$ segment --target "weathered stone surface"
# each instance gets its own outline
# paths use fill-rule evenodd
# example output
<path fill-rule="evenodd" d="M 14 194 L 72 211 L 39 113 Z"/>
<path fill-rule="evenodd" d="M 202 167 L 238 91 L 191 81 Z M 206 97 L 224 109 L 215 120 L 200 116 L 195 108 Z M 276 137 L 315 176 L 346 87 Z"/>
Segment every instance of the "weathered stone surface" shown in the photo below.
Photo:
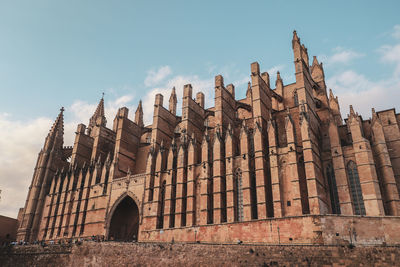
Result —
<path fill-rule="evenodd" d="M 399 247 L 357 247 L 353 248 L 329 246 L 283 246 L 247 245 L 228 245 L 194 244 L 148 243 L 117 243 L 113 242 L 101 243 L 87 242 L 81 245 L 63 246 L 54 245 L 50 247 L 29 246 L 15 247 L 11 249 L 2 249 L 0 253 L 0 261 L 4 267 L 13 266 L 397 266 L 400 259 Z"/>

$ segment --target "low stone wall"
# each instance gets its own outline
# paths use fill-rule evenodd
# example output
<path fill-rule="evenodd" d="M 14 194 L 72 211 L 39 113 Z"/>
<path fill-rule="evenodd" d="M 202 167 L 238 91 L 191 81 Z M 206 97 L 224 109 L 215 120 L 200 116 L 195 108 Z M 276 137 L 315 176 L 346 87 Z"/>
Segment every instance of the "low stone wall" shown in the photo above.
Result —
<path fill-rule="evenodd" d="M 81 245 L 63 246 L 56 245 L 43 248 L 39 246 L 18 246 L 0 250 L 0 265 L 5 267 L 26 266 L 205 266 L 209 267 L 214 266 L 332 266 L 399 266 L 400 258 L 400 247 L 358 247 L 350 248 L 346 246 L 276 246 L 254 245 L 233 245 L 161 243 L 128 243 L 106 242 L 100 243 L 88 242 Z"/>
<path fill-rule="evenodd" d="M 350 216 L 336 215 L 306 215 L 294 217 L 276 218 L 237 223 L 228 223 L 166 229 L 148 230 L 142 230 L 139 235 L 139 241 L 169 242 L 173 241 L 178 242 L 192 242 L 237 243 L 239 240 L 245 243 L 284 244 L 290 245 L 307 244 L 336 245 L 346 245 L 350 244 L 363 245 L 400 245 L 400 217 L 392 217 L 388 216 L 382 217 Z"/>

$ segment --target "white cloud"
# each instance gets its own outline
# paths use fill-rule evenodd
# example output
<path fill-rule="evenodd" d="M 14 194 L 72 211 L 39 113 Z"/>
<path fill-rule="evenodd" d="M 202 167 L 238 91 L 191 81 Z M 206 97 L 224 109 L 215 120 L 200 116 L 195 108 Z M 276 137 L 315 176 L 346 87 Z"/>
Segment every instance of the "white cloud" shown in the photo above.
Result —
<path fill-rule="evenodd" d="M 395 64 L 395 75 L 400 75 L 400 44 L 395 44 L 397 45 L 388 45 L 382 46 L 379 50 L 379 51 L 382 55 L 382 59 L 381 57 L 382 62 Z"/>
<path fill-rule="evenodd" d="M 341 47 L 336 47 L 334 50 L 334 54 L 329 57 L 328 56 L 327 63 L 331 64 L 340 63 L 345 63 L 345 64 L 349 63 L 353 60 L 364 56 L 364 54 L 356 52 L 350 49 L 346 49 Z"/>
<path fill-rule="evenodd" d="M 158 84 L 161 82 L 172 73 L 171 68 L 168 66 L 162 66 L 164 67 L 160 67 L 157 71 L 153 70 L 148 71 L 147 77 L 146 77 L 144 82 L 145 86 L 150 87 Z"/>
<path fill-rule="evenodd" d="M 43 145 L 45 136 L 47 135 L 52 124 L 52 120 L 48 118 L 38 118 L 34 120 L 24 122 L 13 119 L 11 115 L 0 114 L 0 129 L 4 129 L 0 133 L 0 190 L 2 190 L 0 204 L 0 214 L 5 216 L 16 217 L 19 208 L 23 206 L 31 179 L 38 152 Z"/>
<path fill-rule="evenodd" d="M 328 87 L 332 88 L 334 92 L 339 98 L 339 103 L 341 107 L 341 111 L 343 118 L 346 118 L 349 111 L 349 105 L 353 105 L 355 109 L 359 114 L 363 115 L 364 119 L 371 117 L 371 109 L 373 106 L 377 110 L 381 110 L 393 107 L 398 107 L 398 99 L 400 99 L 400 91 L 397 89 L 400 88 L 400 83 L 399 79 L 391 78 L 387 80 L 373 81 L 370 80 L 363 75 L 352 70 L 348 70 L 333 76 L 327 80 Z"/>
<path fill-rule="evenodd" d="M 396 39 L 400 39 L 400 25 L 395 25 L 393 28 L 392 37 Z"/>

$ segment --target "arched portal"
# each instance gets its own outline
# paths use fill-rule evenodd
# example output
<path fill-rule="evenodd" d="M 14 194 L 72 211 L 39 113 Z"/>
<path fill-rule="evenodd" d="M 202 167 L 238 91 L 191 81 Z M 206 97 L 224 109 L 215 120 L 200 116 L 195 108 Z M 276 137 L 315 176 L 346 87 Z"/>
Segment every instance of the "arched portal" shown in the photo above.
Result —
<path fill-rule="evenodd" d="M 111 240 L 128 241 L 137 240 L 138 236 L 139 220 L 139 210 L 137 205 L 133 199 L 129 196 L 125 196 L 119 203 L 114 210 L 111 219 L 109 227 L 108 235 L 108 239 Z"/>

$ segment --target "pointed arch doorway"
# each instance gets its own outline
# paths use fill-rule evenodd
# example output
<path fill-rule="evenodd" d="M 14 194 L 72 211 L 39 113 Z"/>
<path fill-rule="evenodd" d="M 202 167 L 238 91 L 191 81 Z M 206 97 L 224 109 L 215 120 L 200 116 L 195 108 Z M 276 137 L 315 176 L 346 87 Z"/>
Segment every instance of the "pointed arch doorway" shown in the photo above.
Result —
<path fill-rule="evenodd" d="M 128 194 L 117 203 L 112 212 L 110 221 L 109 226 L 108 236 L 108 240 L 123 241 L 130 241 L 137 240 L 138 236 L 139 222 L 139 210 L 137 204 Z"/>

